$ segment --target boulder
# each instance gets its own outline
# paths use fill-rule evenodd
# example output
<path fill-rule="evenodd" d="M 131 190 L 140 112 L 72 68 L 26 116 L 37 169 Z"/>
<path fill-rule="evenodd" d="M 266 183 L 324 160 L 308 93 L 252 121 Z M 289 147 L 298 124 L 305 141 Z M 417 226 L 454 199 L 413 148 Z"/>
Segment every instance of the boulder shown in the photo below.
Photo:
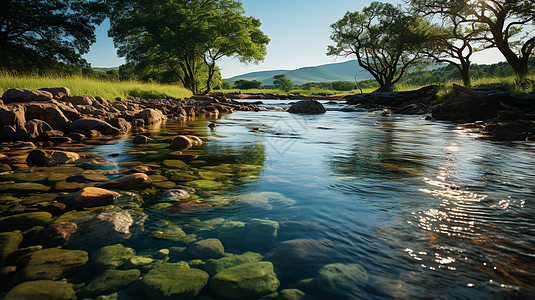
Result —
<path fill-rule="evenodd" d="M 47 212 L 29 212 L 0 218 L 0 232 L 4 232 L 8 231 L 19 230 L 23 231 L 31 228 L 35 226 L 45 226 L 49 224 L 52 219 L 52 215 Z"/>
<path fill-rule="evenodd" d="M 108 120 L 108 123 L 114 127 L 120 129 L 122 132 L 127 133 L 131 131 L 132 127 L 132 126 L 129 122 L 122 118 L 113 118 Z"/>
<path fill-rule="evenodd" d="M 139 278 L 141 273 L 138 269 L 126 270 L 118 270 L 110 269 L 103 272 L 92 279 L 90 283 L 80 290 L 79 295 L 80 296 L 85 298 L 88 297 L 92 298 L 101 295 L 108 295 L 121 290 Z"/>
<path fill-rule="evenodd" d="M 54 99 L 60 99 L 64 96 L 69 96 L 70 94 L 70 89 L 66 87 L 58 87 L 54 88 L 42 88 L 38 90 L 43 91 L 51 93 L 53 95 Z"/>
<path fill-rule="evenodd" d="M 364 296 L 361 289 L 364 287 L 368 278 L 366 270 L 358 264 L 347 264 L 335 263 L 324 266 L 320 269 L 316 278 L 318 288 L 320 292 L 331 297 L 356 298 L 363 298 Z"/>
<path fill-rule="evenodd" d="M 326 110 L 322 104 L 316 100 L 302 100 L 304 101 L 299 101 L 291 105 L 291 106 L 288 110 L 288 112 L 292 113 L 303 114 L 322 114 L 326 112 Z"/>
<path fill-rule="evenodd" d="M 87 252 L 79 250 L 69 250 L 54 248 L 50 248 L 37 251 L 30 254 L 26 264 L 22 269 L 19 275 L 22 280 L 37 280 L 41 279 L 50 280 L 56 280 L 61 279 L 77 271 L 88 262 L 88 256 Z"/>
<path fill-rule="evenodd" d="M 45 247 L 50 248 L 48 247 L 66 246 L 69 241 L 71 237 L 77 230 L 77 224 L 70 222 L 59 222 L 51 224 L 47 227 L 39 232 L 31 241 L 35 244 L 39 244 Z"/>
<path fill-rule="evenodd" d="M 49 101 L 53 99 L 53 95 L 49 92 L 37 90 L 30 90 L 14 88 L 8 90 L 4 92 L 2 96 L 2 100 L 6 103 L 17 102 L 44 101 Z"/>
<path fill-rule="evenodd" d="M 5 261 L 6 257 L 17 250 L 19 246 L 23 239 L 22 233 L 18 232 L 2 232 L 0 235 L 0 266 L 3 266 Z"/>
<path fill-rule="evenodd" d="M 97 239 L 107 241 L 115 241 L 129 239 L 131 235 L 130 227 L 134 224 L 133 216 L 127 211 L 116 208 L 110 208 L 112 209 L 107 209 L 92 215 L 90 218 L 80 223 L 79 224 L 81 234 L 88 235 Z"/>
<path fill-rule="evenodd" d="M 218 259 L 211 259 L 207 260 L 205 264 L 204 269 L 212 276 L 226 269 L 243 264 L 247 263 L 256 262 L 262 260 L 262 255 L 257 253 L 247 252 L 241 255 L 236 255 L 225 257 Z"/>
<path fill-rule="evenodd" d="M 190 139 L 192 142 L 192 146 L 201 146 L 203 143 L 202 139 L 199 138 L 199 137 L 192 135 L 186 135 L 186 137 Z"/>
<path fill-rule="evenodd" d="M 196 242 L 192 244 L 188 247 L 188 251 L 189 255 L 193 258 L 202 259 L 215 259 L 220 258 L 224 256 L 224 249 L 223 245 L 220 240 L 213 238 L 202 240 Z"/>
<path fill-rule="evenodd" d="M 130 175 L 124 176 L 119 178 L 99 185 L 100 187 L 114 189 L 126 190 L 143 189 L 151 185 L 152 181 L 146 174 L 142 173 L 135 173 Z"/>
<path fill-rule="evenodd" d="M 75 292 L 73 289 L 71 284 L 62 281 L 40 280 L 30 281 L 21 283 L 13 288 L 5 295 L 4 300 L 32 300 L 39 299 L 62 300 L 73 300 L 77 299 Z"/>
<path fill-rule="evenodd" d="M 24 106 L 18 105 L 11 106 L 4 106 L 0 107 L 0 126 L 8 125 L 16 127 L 24 127 L 26 123 L 25 110 Z"/>
<path fill-rule="evenodd" d="M 259 262 L 247 263 L 226 269 L 218 273 L 211 279 L 210 286 L 211 291 L 221 297 L 229 299 L 247 299 L 252 298 L 257 299 L 269 294 L 276 292 L 280 284 L 274 271 L 272 263 L 263 261 Z"/>
<path fill-rule="evenodd" d="M 25 104 L 25 116 L 26 120 L 38 119 L 42 120 L 46 122 L 54 129 L 64 131 L 69 125 L 71 121 L 66 117 L 58 105 L 50 103 L 37 103 L 34 102 Z"/>
<path fill-rule="evenodd" d="M 141 286 L 152 299 L 190 299 L 196 297 L 203 288 L 208 283 L 209 275 L 204 271 L 196 269 L 190 269 L 186 263 L 178 263 L 174 264 L 170 263 L 166 263 L 155 266 L 141 281 Z"/>
<path fill-rule="evenodd" d="M 117 128 L 114 127 L 108 123 L 104 121 L 98 119 L 92 118 L 86 118 L 77 120 L 70 124 L 69 129 L 72 132 L 78 132 L 83 133 L 91 130 L 95 130 L 103 134 L 110 135 L 118 135 L 121 131 Z"/>
<path fill-rule="evenodd" d="M 310 276 L 317 271 L 318 262 L 327 261 L 331 258 L 331 250 L 325 246 L 323 242 L 311 239 L 293 239 L 282 243 L 266 255 L 265 260 L 273 261 L 280 269 L 287 270 L 293 270 L 305 273 Z"/>
<path fill-rule="evenodd" d="M 296 300 L 309 299 L 306 294 L 302 291 L 298 289 L 285 289 L 281 291 L 278 294 L 277 300 Z"/>
<path fill-rule="evenodd" d="M 135 117 L 135 119 L 143 119 L 146 125 L 150 125 L 154 124 L 159 123 L 166 119 L 166 118 L 163 113 L 159 110 L 150 108 L 147 108 L 138 113 Z"/>
<path fill-rule="evenodd" d="M 114 245 L 106 246 L 98 250 L 91 258 L 89 262 L 89 267 L 97 271 L 103 271 L 107 269 L 113 269 L 117 268 L 121 266 L 131 258 L 135 256 L 135 250 L 131 248 L 127 248 L 120 244 L 116 244 Z"/>
<path fill-rule="evenodd" d="M 133 138 L 133 144 L 139 145 L 146 144 L 148 142 L 149 138 L 143 135 L 139 135 Z"/>
<path fill-rule="evenodd" d="M 187 201 L 183 201 L 177 202 L 166 208 L 166 212 L 173 214 L 179 214 L 183 213 L 192 212 L 199 210 L 210 208 L 213 206 L 209 203 L 202 200 L 185 200 Z"/>
<path fill-rule="evenodd" d="M 47 123 L 44 121 L 37 119 L 32 119 L 26 123 L 26 129 L 28 133 L 30 139 L 33 139 L 37 138 L 45 132 L 48 131 L 53 130 L 51 126 Z"/>
<path fill-rule="evenodd" d="M 69 206 L 75 208 L 85 208 L 101 206 L 109 205 L 113 203 L 120 195 L 119 193 L 100 188 L 94 187 L 87 187 L 73 194 L 66 198 L 65 203 Z"/>
<path fill-rule="evenodd" d="M 63 97 L 62 96 L 61 100 L 67 102 L 71 103 L 74 105 L 92 105 L 93 101 L 97 101 L 92 97 L 94 96 L 86 95 L 77 95 L 69 96 L 67 95 Z"/>
<path fill-rule="evenodd" d="M 82 114 L 72 107 L 74 105 L 70 104 L 70 106 L 62 103 L 58 103 L 57 106 L 57 107 L 64 115 L 67 118 L 71 121 L 75 121 L 82 118 Z"/>
<path fill-rule="evenodd" d="M 28 155 L 26 159 L 26 163 L 30 166 L 52 166 L 70 163 L 80 159 L 80 157 L 77 153 L 64 151 L 54 150 L 45 150 L 37 149 L 31 151 Z"/>
<path fill-rule="evenodd" d="M 171 147 L 176 148 L 174 149 L 182 150 L 187 149 L 193 146 L 193 141 L 189 138 L 187 136 L 181 135 L 174 138 L 171 143 Z"/>
<path fill-rule="evenodd" d="M 181 189 L 170 189 L 172 190 L 167 190 L 163 192 L 161 201 L 168 202 L 174 202 L 182 200 L 189 198 L 190 195 L 189 195 L 188 191 Z"/>

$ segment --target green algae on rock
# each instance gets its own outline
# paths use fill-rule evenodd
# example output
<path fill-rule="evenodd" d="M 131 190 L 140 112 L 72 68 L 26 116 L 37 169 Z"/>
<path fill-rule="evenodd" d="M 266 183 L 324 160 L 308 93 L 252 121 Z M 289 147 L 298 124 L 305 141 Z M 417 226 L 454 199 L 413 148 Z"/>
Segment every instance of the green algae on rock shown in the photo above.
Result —
<path fill-rule="evenodd" d="M 88 262 L 88 256 L 87 252 L 79 250 L 70 250 L 54 248 L 48 248 L 31 253 L 28 258 L 26 265 L 23 267 L 18 275 L 19 278 L 25 280 L 37 280 L 41 279 L 52 280 L 56 280 L 61 279 L 77 271 Z"/>
<path fill-rule="evenodd" d="M 209 276 L 206 272 L 196 269 L 190 269 L 187 263 L 183 262 L 179 263 L 166 263 L 156 266 L 140 281 L 143 288 L 151 298 L 156 300 L 165 299 L 190 299 L 196 296 L 208 282 Z"/>
<path fill-rule="evenodd" d="M 225 257 L 218 259 L 210 259 L 206 261 L 204 269 L 212 276 L 226 269 L 243 264 L 248 263 L 260 261 L 262 259 L 262 255 L 257 253 L 251 252 L 247 252 L 240 255 L 236 255 Z"/>
<path fill-rule="evenodd" d="M 5 295 L 4 300 L 27 300 L 44 299 L 67 300 L 73 300 L 77 299 L 75 292 L 72 287 L 72 285 L 62 281 L 40 280 L 34 281 L 27 281 L 16 286 Z"/>
<path fill-rule="evenodd" d="M 89 262 L 88 266 L 93 269 L 98 271 L 102 271 L 106 269 L 119 267 L 131 258 L 135 256 L 135 249 L 125 247 L 121 244 L 116 244 L 114 245 L 106 246 L 100 249 L 94 254 L 92 256 Z"/>
<path fill-rule="evenodd" d="M 362 297 L 361 289 L 368 279 L 367 271 L 359 264 L 349 264 L 335 263 L 333 264 L 328 264 L 320 269 L 316 278 L 317 286 L 320 291 L 326 295 L 342 297 L 346 297 L 349 295 L 352 297 Z"/>
<path fill-rule="evenodd" d="M 83 297 L 95 297 L 101 295 L 107 295 L 121 290 L 139 278 L 141 273 L 138 269 L 124 270 L 120 270 L 108 269 L 103 272 L 92 279 L 90 283 L 83 288 L 78 294 Z"/>

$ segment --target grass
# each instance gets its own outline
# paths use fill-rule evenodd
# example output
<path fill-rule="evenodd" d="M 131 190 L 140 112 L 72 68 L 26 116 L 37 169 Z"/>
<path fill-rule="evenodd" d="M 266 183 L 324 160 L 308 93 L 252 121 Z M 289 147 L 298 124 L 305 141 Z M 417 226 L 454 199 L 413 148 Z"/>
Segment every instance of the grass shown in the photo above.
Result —
<path fill-rule="evenodd" d="M 117 97 L 126 98 L 130 96 L 151 99 L 166 97 L 182 98 L 189 97 L 193 94 L 190 91 L 182 87 L 175 85 L 169 85 L 153 83 L 146 83 L 131 81 L 108 81 L 78 76 L 65 76 L 51 75 L 47 76 L 31 75 L 19 75 L 4 71 L 0 71 L 0 92 L 2 93 L 8 89 L 12 88 L 33 89 L 56 87 L 68 87 L 73 95 L 88 94 L 94 96 L 100 96 L 112 101 Z"/>

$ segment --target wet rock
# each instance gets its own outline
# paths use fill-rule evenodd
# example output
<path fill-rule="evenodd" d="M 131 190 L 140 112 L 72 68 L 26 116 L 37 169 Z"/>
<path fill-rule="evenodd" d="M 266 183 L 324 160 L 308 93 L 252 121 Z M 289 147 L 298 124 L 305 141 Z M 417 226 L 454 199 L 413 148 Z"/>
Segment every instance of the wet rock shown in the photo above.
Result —
<path fill-rule="evenodd" d="M 187 201 L 182 201 L 175 203 L 170 206 L 166 208 L 166 212 L 174 214 L 177 214 L 191 212 L 204 209 L 211 208 L 212 206 L 211 204 L 201 200 L 191 200 Z"/>
<path fill-rule="evenodd" d="M 142 173 L 135 173 L 130 175 L 124 176 L 106 183 L 99 184 L 100 187 L 105 188 L 125 190 L 143 189 L 151 185 L 152 181 L 150 179 L 146 174 Z"/>
<path fill-rule="evenodd" d="M 202 240 L 196 242 L 192 244 L 188 247 L 188 252 L 191 257 L 201 259 L 215 259 L 223 257 L 224 253 L 224 249 L 223 245 L 220 240 L 213 238 Z"/>
<path fill-rule="evenodd" d="M 61 281 L 39 280 L 35 281 L 30 281 L 19 284 L 9 291 L 5 296 L 4 300 L 33 300 L 37 299 L 64 300 L 77 300 L 75 292 L 72 287 L 72 285 Z"/>
<path fill-rule="evenodd" d="M 189 269 L 188 265 L 184 263 L 173 264 L 169 263 L 164 263 L 153 268 L 141 281 L 141 285 L 148 295 L 153 299 L 190 299 L 196 296 L 208 282 L 209 276 L 206 272 L 196 269 Z"/>
<path fill-rule="evenodd" d="M 26 124 L 26 129 L 30 138 L 37 138 L 45 132 L 48 131 L 53 130 L 51 126 L 47 123 L 44 121 L 36 119 L 35 119 L 28 121 Z"/>
<path fill-rule="evenodd" d="M 191 146 L 201 146 L 203 143 L 202 139 L 199 138 L 199 137 L 192 135 L 188 135 L 185 137 L 187 137 L 191 140 L 193 145 Z"/>
<path fill-rule="evenodd" d="M 160 201 L 164 201 L 173 202 L 178 201 L 186 199 L 190 196 L 188 192 L 188 191 L 181 189 L 172 189 L 170 190 L 166 190 L 162 195 L 162 200 Z"/>
<path fill-rule="evenodd" d="M 298 289 L 284 289 L 278 293 L 277 300 L 297 300 L 308 299 L 307 297 L 306 299 L 306 294 L 302 291 Z"/>
<path fill-rule="evenodd" d="M 271 261 L 282 269 L 289 270 L 298 270 L 301 272 L 308 274 L 314 273 L 318 270 L 314 266 L 318 264 L 318 262 L 327 261 L 331 258 L 331 250 L 319 241 L 311 239 L 296 239 L 283 242 L 278 246 L 266 255 L 265 260 Z"/>
<path fill-rule="evenodd" d="M 89 267 L 95 270 L 99 271 L 103 271 L 107 269 L 113 269 L 117 268 L 121 266 L 131 258 L 135 256 L 135 250 L 131 248 L 127 248 L 120 244 L 116 244 L 114 245 L 106 246 L 98 250 L 91 258 L 89 262 Z"/>
<path fill-rule="evenodd" d="M 19 105 L 12 106 L 4 106 L 0 107 L 0 125 L 11 125 L 15 128 L 20 127 L 24 127 L 26 123 L 25 110 L 23 106 Z"/>
<path fill-rule="evenodd" d="M 131 237 L 130 227 L 134 224 L 134 220 L 129 212 L 118 208 L 110 208 L 112 209 L 107 209 L 92 215 L 89 219 L 82 222 L 79 225 L 81 231 L 86 237 L 89 236 L 102 240 L 110 240 L 114 241 L 127 239 Z"/>
<path fill-rule="evenodd" d="M 136 119 L 140 119 L 144 120 L 145 124 L 148 125 L 159 123 L 166 119 L 164 115 L 160 110 L 148 108 L 143 110 L 135 116 Z"/>
<path fill-rule="evenodd" d="M 363 294 L 362 289 L 368 279 L 366 270 L 358 264 L 346 264 L 336 263 L 327 265 L 320 269 L 316 279 L 317 283 L 317 287 L 323 294 L 336 297 L 353 298 L 362 298 Z"/>
<path fill-rule="evenodd" d="M 172 147 L 179 150 L 184 150 L 192 147 L 193 145 L 193 141 L 189 138 L 187 136 L 181 135 L 174 138 L 171 143 L 171 147 Z"/>
<path fill-rule="evenodd" d="M 100 188 L 94 187 L 86 187 L 81 190 L 69 196 L 65 199 L 65 203 L 74 208 L 83 208 L 103 206 L 112 204 L 120 195 L 119 193 Z"/>
<path fill-rule="evenodd" d="M 88 262 L 88 256 L 87 252 L 79 250 L 69 250 L 54 248 L 50 248 L 37 251 L 30 254 L 26 264 L 22 269 L 19 275 L 20 278 L 26 280 L 37 280 L 41 279 L 52 280 L 56 280 L 61 279 L 77 271 Z"/>
<path fill-rule="evenodd" d="M 180 227 L 176 226 L 167 226 L 167 227 L 156 230 L 151 232 L 151 236 L 158 239 L 171 240 L 177 241 L 182 239 L 186 237 L 186 234 Z"/>
<path fill-rule="evenodd" d="M 9 255 L 17 250 L 19 246 L 23 239 L 22 233 L 17 232 L 2 232 L 0 235 L 0 266 L 3 266 L 6 258 Z"/>
<path fill-rule="evenodd" d="M 223 224 L 220 227 L 217 231 L 218 236 L 224 240 L 232 240 L 241 239 L 244 235 L 246 231 L 246 223 L 239 221 L 228 221 Z"/>
<path fill-rule="evenodd" d="M 235 255 L 218 259 L 210 259 L 206 261 L 204 268 L 208 273 L 212 276 L 226 269 L 243 264 L 247 263 L 256 262 L 262 260 L 262 255 L 257 253 L 247 252 L 241 255 Z"/>
<path fill-rule="evenodd" d="M 143 135 L 139 135 L 135 137 L 132 142 L 134 143 L 132 144 L 139 145 L 146 144 L 149 140 L 149 138 Z"/>
<path fill-rule="evenodd" d="M 131 131 L 132 127 L 132 126 L 129 122 L 122 118 L 114 118 L 108 120 L 108 123 L 114 127 L 120 129 L 122 132 L 127 133 Z"/>
<path fill-rule="evenodd" d="M 84 135 L 80 133 L 70 133 L 64 136 L 71 138 L 72 140 L 79 141 L 85 138 L 85 135 Z"/>
<path fill-rule="evenodd" d="M 251 298 L 258 298 L 276 292 L 280 284 L 274 272 L 272 263 L 268 262 L 254 262 L 240 265 L 223 270 L 214 276 L 211 280 L 210 285 L 210 289 L 219 296 L 230 299 Z"/>
<path fill-rule="evenodd" d="M 180 160 L 164 160 L 163 163 L 166 166 L 170 168 L 183 168 L 187 166 L 187 165 L 184 161 Z"/>
<path fill-rule="evenodd" d="M 291 105 L 291 106 L 288 110 L 288 112 L 292 113 L 303 114 L 322 114 L 326 112 L 326 110 L 322 104 L 316 100 L 302 100 L 304 101 L 299 101 Z"/>
<path fill-rule="evenodd" d="M 98 119 L 92 118 L 86 118 L 77 120 L 70 124 L 69 129 L 70 131 L 75 132 L 83 133 L 91 130 L 95 130 L 103 134 L 108 135 L 116 135 L 120 134 L 120 130 L 114 127 L 108 123 L 104 121 Z"/>
<path fill-rule="evenodd" d="M 92 105 L 95 100 L 93 97 L 94 96 L 86 95 L 77 95 L 69 96 L 67 95 L 61 98 L 62 101 L 68 102 L 74 105 Z"/>
<path fill-rule="evenodd" d="M 279 228 L 278 222 L 270 220 L 256 219 L 252 219 L 247 223 L 247 227 L 249 239 L 253 239 L 258 242 L 265 241 L 272 241 L 277 238 L 277 232 Z"/>
<path fill-rule="evenodd" d="M 43 91 L 51 93 L 55 99 L 60 99 L 64 96 L 69 96 L 70 94 L 70 89 L 66 87 L 58 87 L 54 88 L 42 88 L 38 90 Z"/>
<path fill-rule="evenodd" d="M 45 150 L 37 149 L 31 151 L 28 155 L 26 159 L 26 163 L 30 166 L 53 166 L 57 165 L 71 163 L 81 158 L 77 153 L 64 151 L 54 150 Z"/>
<path fill-rule="evenodd" d="M 196 180 L 188 182 L 188 186 L 189 185 L 196 188 L 207 189 L 217 189 L 221 187 L 222 185 L 222 183 L 217 181 L 211 180 Z"/>
<path fill-rule="evenodd" d="M 143 267 L 151 265 L 155 261 L 153 258 L 140 256 L 134 256 L 126 261 L 123 265 L 122 268 L 127 269 L 134 269 Z"/>
<path fill-rule="evenodd" d="M 77 224 L 70 222 L 59 222 L 50 225 L 44 229 L 39 232 L 32 240 L 33 243 L 42 245 L 47 248 L 49 247 L 66 246 L 69 241 L 71 237 L 77 230 Z"/>
<path fill-rule="evenodd" d="M 64 131 L 71 122 L 64 114 L 60 109 L 58 105 L 50 103 L 38 103 L 33 102 L 25 104 L 25 115 L 27 120 L 35 119 L 39 119 L 44 121 L 48 123 L 53 129 Z"/>
<path fill-rule="evenodd" d="M 126 270 L 117 270 L 109 269 L 111 270 L 106 270 L 92 279 L 90 283 L 83 288 L 78 294 L 79 296 L 84 297 L 95 297 L 101 295 L 108 295 L 112 293 L 120 291 L 139 278 L 141 273 L 138 269 Z"/>
<path fill-rule="evenodd" d="M 29 212 L 0 218 L 0 232 L 3 232 L 17 230 L 26 230 L 31 228 L 35 226 L 46 226 L 51 222 L 52 216 L 49 212 Z"/>
<path fill-rule="evenodd" d="M 24 89 L 12 88 L 4 92 L 2 96 L 2 100 L 6 103 L 17 102 L 43 101 L 49 101 L 53 99 L 53 95 L 49 92 L 37 90 L 28 90 Z"/>
<path fill-rule="evenodd" d="M 28 182 L 26 183 L 6 183 L 0 184 L 0 191 L 8 191 L 19 192 L 23 191 L 28 192 L 46 192 L 50 190 L 50 187 L 46 186 L 42 184 Z"/>

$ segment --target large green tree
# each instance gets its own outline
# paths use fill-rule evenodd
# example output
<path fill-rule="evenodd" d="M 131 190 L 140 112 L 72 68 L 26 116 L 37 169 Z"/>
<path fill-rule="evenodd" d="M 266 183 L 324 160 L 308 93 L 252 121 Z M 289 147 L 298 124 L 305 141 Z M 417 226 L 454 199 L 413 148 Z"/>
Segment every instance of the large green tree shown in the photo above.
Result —
<path fill-rule="evenodd" d="M 279 74 L 274 76 L 273 77 L 274 81 L 273 82 L 274 85 L 281 90 L 285 92 L 289 92 L 293 87 L 293 82 L 288 78 L 287 78 L 285 74 Z"/>
<path fill-rule="evenodd" d="M 533 55 L 535 47 L 535 34 L 533 28 L 535 20 L 535 6 L 532 0 L 411 0 L 412 4 L 432 13 L 437 13 L 461 19 L 463 23 L 475 30 L 484 33 L 476 39 L 483 44 L 487 48 L 497 48 L 502 54 L 510 65 L 518 80 L 522 82 L 529 73 L 528 62 L 529 56 Z"/>
<path fill-rule="evenodd" d="M 236 57 L 243 62 L 256 62 L 264 59 L 269 38 L 259 29 L 261 22 L 257 19 L 245 16 L 241 1 L 237 0 L 128 0 L 124 1 L 110 0 L 112 9 L 110 34 L 118 48 L 119 55 L 126 57 L 127 61 L 136 63 L 142 66 L 164 68 L 174 73 L 179 82 L 195 94 L 209 92 L 219 71 L 216 62 L 223 57 Z"/>
<path fill-rule="evenodd" d="M 409 69 L 419 64 L 422 60 L 421 50 L 427 39 L 423 20 L 414 17 L 404 11 L 400 8 L 388 3 L 372 2 L 369 6 L 364 8 L 361 12 L 347 12 L 343 18 L 331 25 L 332 32 L 331 39 L 337 44 L 328 46 L 328 55 L 345 56 L 356 56 L 359 65 L 368 71 L 380 85 L 379 91 L 392 91 L 394 86 Z"/>
<path fill-rule="evenodd" d="M 106 15 L 106 6 L 103 1 L 93 0 L 0 0 L 0 68 L 24 71 L 33 71 L 49 67 L 57 62 L 81 65 L 87 64 L 81 56 L 89 51 L 90 45 L 96 41 L 95 26 L 101 23 Z"/>

